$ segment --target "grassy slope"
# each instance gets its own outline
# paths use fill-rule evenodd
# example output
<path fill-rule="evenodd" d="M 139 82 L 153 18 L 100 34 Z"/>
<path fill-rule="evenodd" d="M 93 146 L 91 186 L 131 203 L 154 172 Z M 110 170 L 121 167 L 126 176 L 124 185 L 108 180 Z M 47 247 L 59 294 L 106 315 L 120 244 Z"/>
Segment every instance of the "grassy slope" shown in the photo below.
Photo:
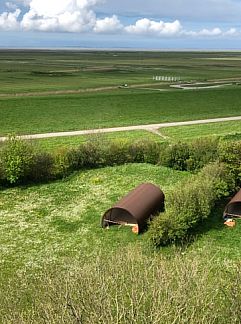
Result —
<path fill-rule="evenodd" d="M 105 210 L 111 207 L 114 203 L 131 189 L 142 182 L 151 182 L 160 185 L 166 192 L 178 181 L 188 174 L 150 165 L 133 164 L 124 166 L 81 172 L 65 180 L 43 185 L 11 189 L 0 191 L 0 229 L 2 234 L 0 238 L 1 254 L 1 277 L 4 281 L 4 274 L 11 277 L 17 271 L 36 270 L 44 263 L 61 262 L 61 258 L 71 256 L 75 259 L 80 254 L 87 256 L 97 253 L 97 249 L 106 250 L 113 250 L 119 246 L 123 246 L 142 239 L 132 234 L 130 228 L 118 230 L 118 226 L 106 232 L 100 228 L 100 219 Z"/>
<path fill-rule="evenodd" d="M 188 177 L 188 173 L 183 173 L 157 166 L 132 164 L 123 166 L 80 172 L 66 180 L 37 186 L 9 189 L 0 192 L 0 228 L 1 232 L 0 243 L 1 250 L 0 277 L 0 321 L 7 323 L 45 323 L 76 323 L 76 315 L 83 317 L 84 323 L 110 323 L 117 322 L 117 317 L 123 323 L 129 323 L 135 318 L 137 323 L 150 323 L 163 321 L 172 322 L 178 317 L 181 322 L 196 323 L 202 318 L 205 323 L 214 322 L 227 323 L 227 318 L 234 319 L 229 323 L 238 323 L 239 296 L 240 282 L 237 262 L 240 258 L 240 244 L 241 222 L 233 229 L 224 228 L 221 219 L 222 209 L 218 209 L 211 220 L 202 225 L 199 231 L 199 239 L 187 246 L 166 248 L 159 254 L 151 253 L 145 244 L 145 235 L 136 236 L 127 228 L 114 227 L 108 230 L 100 229 L 100 217 L 113 203 L 140 182 L 149 181 L 160 185 L 166 194 L 184 177 Z M 228 311 L 230 302 L 234 313 Z M 80 315 L 73 314 L 71 306 Z"/>
<path fill-rule="evenodd" d="M 0 191 L 0 228 L 1 232 L 0 243 L 2 253 L 0 267 L 2 280 L 6 277 L 10 277 L 17 271 L 34 271 L 46 263 L 61 263 L 63 258 L 68 257 L 75 259 L 81 254 L 87 257 L 96 253 L 99 249 L 103 251 L 112 251 L 121 246 L 126 246 L 142 240 L 142 236 L 137 237 L 131 233 L 130 229 L 114 227 L 107 231 L 100 229 L 100 219 L 103 212 L 111 206 L 127 192 L 140 183 L 145 182 L 151 182 L 160 186 L 166 194 L 174 187 L 176 183 L 188 175 L 188 173 L 175 171 L 167 168 L 143 164 L 127 165 L 80 172 L 65 180 L 36 186 L 9 189 Z M 200 227 L 198 232 L 202 237 L 189 247 L 189 250 L 201 249 L 208 244 L 209 253 L 219 254 L 218 257 L 222 259 L 231 258 L 238 259 L 240 254 L 240 221 L 236 228 L 230 230 L 224 227 L 221 220 L 223 205 L 214 211 L 213 218 Z M 172 249 L 166 248 L 162 250 L 169 255 Z"/>
<path fill-rule="evenodd" d="M 177 91 L 165 93 L 147 93 L 143 92 L 127 91 L 80 95 L 58 96 L 38 98 L 16 98 L 0 99 L 0 113 L 1 117 L 0 134 L 7 134 L 13 131 L 19 134 L 28 133 L 34 133 L 109 127 L 176 121 L 240 115 L 241 113 L 241 89 L 236 89 L 230 90 L 224 89 L 222 90 L 211 90 L 193 91 L 187 92 Z"/>

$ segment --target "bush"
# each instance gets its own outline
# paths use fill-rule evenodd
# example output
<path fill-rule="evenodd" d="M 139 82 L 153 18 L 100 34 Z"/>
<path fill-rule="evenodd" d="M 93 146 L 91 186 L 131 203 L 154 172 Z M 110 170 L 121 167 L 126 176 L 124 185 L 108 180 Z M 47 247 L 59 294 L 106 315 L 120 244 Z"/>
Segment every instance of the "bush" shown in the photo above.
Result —
<path fill-rule="evenodd" d="M 52 173 L 54 178 L 62 178 L 66 176 L 70 173 L 71 167 L 69 157 L 68 149 L 64 148 L 59 148 L 61 149 L 56 150 L 53 155 L 53 169 Z"/>
<path fill-rule="evenodd" d="M 102 151 L 103 157 L 103 161 L 105 165 L 110 166 L 116 165 L 120 165 L 131 162 L 133 161 L 132 157 L 129 151 L 129 143 L 126 141 L 114 141 L 112 142 L 107 142 Z"/>
<path fill-rule="evenodd" d="M 216 161 L 218 158 L 218 146 L 219 140 L 216 138 L 210 138 L 206 137 L 208 138 L 203 138 L 197 139 L 193 141 L 189 144 L 189 157 L 187 161 L 186 160 L 187 170 L 190 171 L 197 170 L 202 168 L 208 163 Z"/>
<path fill-rule="evenodd" d="M 218 149 L 219 157 L 220 161 L 225 163 L 230 171 L 232 172 L 235 177 L 237 185 L 241 186 L 241 162 L 240 164 L 241 158 L 241 141 L 237 142 L 236 141 L 232 142 L 228 142 L 224 141 L 225 142 L 220 142 Z"/>
<path fill-rule="evenodd" d="M 147 163 L 156 164 L 159 162 L 160 150 L 160 144 L 150 140 L 141 140 L 133 143 L 129 145 L 129 153 L 131 157 L 131 161 L 133 162 L 140 163 Z"/>
<path fill-rule="evenodd" d="M 3 172 L 3 178 L 11 184 L 22 182 L 27 178 L 31 169 L 33 163 L 34 153 L 33 147 L 30 142 L 18 139 L 14 136 L 10 136 L 6 142 L 5 142 L 3 147 L 1 151 L 1 160 Z"/>
<path fill-rule="evenodd" d="M 167 167 L 173 168 L 173 169 L 182 171 L 187 170 L 187 161 L 189 158 L 190 154 L 189 149 L 189 145 L 186 143 L 177 142 L 179 143 L 172 144 L 168 146 L 161 152 L 160 157 L 160 164 Z"/>
<path fill-rule="evenodd" d="M 226 196 L 235 189 L 235 181 L 225 166 L 221 164 L 216 163 L 207 166 L 197 175 L 193 176 L 187 182 L 179 184 L 175 189 L 167 198 L 166 208 L 166 212 L 157 217 L 151 224 L 149 233 L 151 242 L 156 246 L 162 246 L 184 239 L 186 239 L 191 229 L 192 229 L 201 221 L 209 217 L 216 202 L 222 197 Z"/>
<path fill-rule="evenodd" d="M 200 169 L 205 166 L 205 165 L 218 159 L 218 139 L 212 138 L 201 138 L 188 143 L 180 142 L 172 144 L 167 147 L 162 152 L 160 156 L 160 164 L 164 166 L 172 168 L 176 170 L 187 171 L 192 171 Z"/>
<path fill-rule="evenodd" d="M 54 159 L 52 155 L 50 153 L 46 152 L 41 152 L 41 151 L 34 154 L 32 165 L 28 175 L 28 180 L 36 182 L 47 181 L 54 178 Z"/>
<path fill-rule="evenodd" d="M 100 167 L 104 165 L 103 150 L 103 145 L 100 141 L 96 140 L 96 141 L 91 140 L 79 146 L 79 147 L 76 152 L 76 157 L 78 157 L 78 162 L 80 167 L 89 168 L 93 168 Z"/>

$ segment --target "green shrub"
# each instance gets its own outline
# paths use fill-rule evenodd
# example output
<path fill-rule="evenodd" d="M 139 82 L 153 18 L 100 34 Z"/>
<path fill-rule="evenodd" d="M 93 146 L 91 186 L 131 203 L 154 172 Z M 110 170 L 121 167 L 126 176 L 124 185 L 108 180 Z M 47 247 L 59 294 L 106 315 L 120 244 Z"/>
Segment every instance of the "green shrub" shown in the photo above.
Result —
<path fill-rule="evenodd" d="M 140 163 L 147 163 L 156 164 L 159 162 L 160 150 L 160 144 L 150 140 L 139 140 L 129 145 L 129 153 L 131 157 L 131 161 L 133 162 Z"/>
<path fill-rule="evenodd" d="M 206 166 L 199 174 L 194 176 L 186 182 L 180 184 L 171 192 L 167 198 L 166 207 L 166 212 L 157 217 L 151 224 L 149 233 L 151 242 L 156 246 L 161 246 L 184 239 L 188 236 L 189 232 L 201 221 L 209 217 L 216 202 L 222 197 L 226 196 L 235 189 L 235 184 L 234 178 L 223 164 L 214 163 L 214 164 Z"/>
<path fill-rule="evenodd" d="M 230 171 L 234 174 L 237 184 L 237 185 L 241 185 L 241 141 L 237 142 L 236 141 L 232 142 L 228 142 L 224 141 L 225 142 L 220 142 L 218 149 L 219 157 L 220 161 L 225 163 Z"/>
<path fill-rule="evenodd" d="M 39 151 L 41 152 L 36 152 L 33 158 L 33 161 L 28 176 L 28 180 L 31 181 L 36 182 L 47 181 L 54 178 L 53 172 L 54 170 L 54 158 L 50 153 L 46 152 L 43 152 Z"/>
<path fill-rule="evenodd" d="M 4 168 L 0 157 L 0 183 L 2 183 L 4 181 L 5 177 Z"/>
<path fill-rule="evenodd" d="M 69 166 L 69 168 L 71 171 L 80 170 L 83 166 L 83 157 L 81 155 L 81 150 L 75 148 L 71 148 L 66 152 Z"/>
<path fill-rule="evenodd" d="M 82 167 L 87 168 L 91 168 L 100 167 L 104 165 L 103 148 L 103 143 L 102 145 L 100 141 L 93 141 L 91 140 L 79 146 L 77 151 L 76 153 L 76 157 L 78 156 L 79 165 Z"/>
<path fill-rule="evenodd" d="M 172 144 L 167 147 L 161 152 L 160 159 L 160 164 L 164 166 L 183 171 L 192 171 L 200 169 L 209 163 L 218 160 L 218 139 L 212 138 L 200 138 L 188 143 L 179 142 Z"/>
<path fill-rule="evenodd" d="M 197 170 L 202 168 L 208 163 L 216 161 L 218 158 L 218 146 L 219 140 L 216 138 L 210 138 L 206 137 L 208 138 L 203 138 L 197 139 L 193 141 L 189 144 L 189 157 L 187 161 L 186 160 L 187 170 L 190 171 Z"/>
<path fill-rule="evenodd" d="M 53 177 L 56 178 L 61 178 L 67 176 L 70 172 L 70 163 L 69 159 L 68 150 L 65 148 L 61 148 L 57 150 L 56 150 L 53 155 Z"/>
<path fill-rule="evenodd" d="M 22 182 L 27 178 L 30 171 L 33 163 L 34 153 L 33 147 L 30 142 L 25 141 L 19 139 L 14 136 L 10 136 L 6 142 L 5 142 L 3 147 L 1 151 L 1 155 L 2 167 L 4 175 L 3 176 L 9 183 L 13 184 L 17 183 Z"/>
<path fill-rule="evenodd" d="M 129 151 L 129 143 L 126 141 L 121 140 L 123 141 L 118 140 L 120 141 L 114 141 L 105 143 L 105 147 L 104 145 L 102 151 L 104 164 L 108 166 L 119 165 L 121 165 L 127 163 L 132 162 L 132 157 Z"/>
<path fill-rule="evenodd" d="M 187 161 L 189 158 L 190 154 L 189 149 L 189 145 L 186 143 L 177 142 L 179 143 L 172 144 L 168 146 L 161 152 L 160 157 L 160 164 L 164 166 L 172 168 L 176 170 L 181 170 L 179 171 L 187 170 Z"/>

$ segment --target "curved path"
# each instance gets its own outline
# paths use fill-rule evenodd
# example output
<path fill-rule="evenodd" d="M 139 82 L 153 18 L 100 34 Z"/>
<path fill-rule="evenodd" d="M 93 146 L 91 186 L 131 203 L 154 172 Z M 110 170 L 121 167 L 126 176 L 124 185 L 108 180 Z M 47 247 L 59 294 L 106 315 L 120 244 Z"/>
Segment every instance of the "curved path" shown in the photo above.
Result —
<path fill-rule="evenodd" d="M 203 124 L 223 122 L 230 121 L 237 121 L 241 120 L 241 116 L 234 116 L 236 117 L 231 117 L 219 118 L 209 119 L 197 120 L 177 122 L 173 122 L 154 124 L 143 125 L 129 126 L 109 128 L 95 129 L 75 131 L 58 132 L 38 134 L 22 135 L 18 138 L 27 139 L 38 139 L 49 138 L 60 137 L 73 136 L 84 135 L 95 134 L 108 133 L 128 131 L 141 130 L 145 130 L 156 134 L 162 136 L 162 135 L 158 133 L 158 129 L 162 128 L 193 125 Z M 8 137 L 0 137 L 0 141 L 5 141 Z"/>

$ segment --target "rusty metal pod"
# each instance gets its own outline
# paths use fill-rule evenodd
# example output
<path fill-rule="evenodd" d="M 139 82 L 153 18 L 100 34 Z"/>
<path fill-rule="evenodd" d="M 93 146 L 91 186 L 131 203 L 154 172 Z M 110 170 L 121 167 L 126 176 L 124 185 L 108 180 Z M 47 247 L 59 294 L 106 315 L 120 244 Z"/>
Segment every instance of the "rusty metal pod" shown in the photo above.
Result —
<path fill-rule="evenodd" d="M 223 214 L 224 218 L 230 217 L 234 217 L 241 218 L 241 190 L 239 190 L 239 191 L 231 200 L 226 206 Z"/>
<path fill-rule="evenodd" d="M 153 215 L 164 208 L 164 202 L 165 198 L 164 194 L 160 189 L 160 188 L 150 183 L 141 184 L 131 191 L 111 208 L 105 212 L 102 218 L 102 227 L 105 227 L 113 225 L 125 225 L 130 226 L 134 228 L 133 233 L 138 233 L 142 231 L 145 227 L 147 222 L 150 218 Z"/>

